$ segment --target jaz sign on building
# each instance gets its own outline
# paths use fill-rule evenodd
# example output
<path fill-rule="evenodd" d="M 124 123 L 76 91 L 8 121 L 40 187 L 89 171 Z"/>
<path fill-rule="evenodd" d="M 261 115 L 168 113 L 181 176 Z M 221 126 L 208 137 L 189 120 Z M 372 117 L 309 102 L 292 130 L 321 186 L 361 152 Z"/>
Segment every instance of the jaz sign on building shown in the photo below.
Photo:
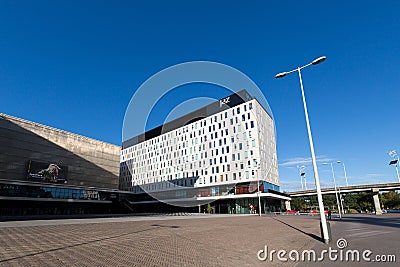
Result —
<path fill-rule="evenodd" d="M 228 105 L 226 104 L 230 103 L 230 97 L 230 96 L 223 99 L 219 100 L 220 106 L 221 108 L 224 104 Z"/>

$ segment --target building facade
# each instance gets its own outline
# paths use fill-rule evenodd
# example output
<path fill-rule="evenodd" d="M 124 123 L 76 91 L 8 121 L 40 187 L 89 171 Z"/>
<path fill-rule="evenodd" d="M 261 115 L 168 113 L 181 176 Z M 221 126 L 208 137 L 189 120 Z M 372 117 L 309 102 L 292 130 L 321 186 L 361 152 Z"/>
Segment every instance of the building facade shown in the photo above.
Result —
<path fill-rule="evenodd" d="M 267 210 L 267 199 L 283 199 L 279 192 L 279 181 L 276 150 L 274 119 L 259 102 L 248 94 L 246 90 L 243 90 L 186 115 L 124 142 L 121 153 L 120 166 L 120 178 L 119 189 L 131 192 L 138 195 L 151 195 L 143 203 L 148 203 L 159 201 L 179 206 L 199 206 L 199 210 L 207 203 L 217 200 L 220 209 L 233 213 L 243 213 L 248 212 L 248 206 L 257 206 L 256 195 L 259 190 L 264 200 L 263 210 Z"/>
<path fill-rule="evenodd" d="M 132 211 L 126 203 L 120 200 L 118 189 L 120 146 L 110 144 L 47 126 L 0 113 L 0 220 L 10 217 L 23 216 L 66 215 L 96 213 L 119 213 Z"/>
<path fill-rule="evenodd" d="M 0 179 L 11 180 L 20 180 L 25 181 L 67 183 L 68 185 L 85 186 L 89 186 L 101 188 L 118 189 L 119 165 L 119 159 L 121 147 L 44 125 L 0 113 Z M 58 175 L 45 175 L 53 169 Z M 46 173 L 42 170 L 48 170 Z"/>

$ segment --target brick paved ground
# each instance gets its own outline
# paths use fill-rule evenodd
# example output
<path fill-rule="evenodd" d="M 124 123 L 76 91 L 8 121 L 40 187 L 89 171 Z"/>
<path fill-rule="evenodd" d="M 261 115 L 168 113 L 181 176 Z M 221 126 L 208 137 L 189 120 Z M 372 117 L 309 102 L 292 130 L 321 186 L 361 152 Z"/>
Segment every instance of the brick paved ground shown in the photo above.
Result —
<path fill-rule="evenodd" d="M 275 266 L 279 264 L 275 262 L 262 262 L 257 259 L 257 251 L 261 249 L 266 245 L 271 249 L 309 249 L 319 242 L 312 235 L 319 235 L 319 221 L 315 218 L 308 218 L 297 216 L 211 216 L 199 216 L 161 216 L 125 218 L 106 220 L 99 219 L 75 220 L 67 221 L 25 222 L 0 223 L 0 266 Z M 286 266 L 294 266 L 291 262 Z"/>

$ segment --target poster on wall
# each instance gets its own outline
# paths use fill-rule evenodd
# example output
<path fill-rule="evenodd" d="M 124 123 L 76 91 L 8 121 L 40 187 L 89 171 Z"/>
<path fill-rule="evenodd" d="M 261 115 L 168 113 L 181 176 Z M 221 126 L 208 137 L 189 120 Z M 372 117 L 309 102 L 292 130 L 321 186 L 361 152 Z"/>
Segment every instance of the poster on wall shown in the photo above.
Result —
<path fill-rule="evenodd" d="M 27 175 L 27 179 L 29 180 L 46 182 L 59 183 L 67 183 L 67 177 L 68 167 L 61 165 L 57 163 L 51 162 L 46 163 L 29 160 L 28 162 Z"/>

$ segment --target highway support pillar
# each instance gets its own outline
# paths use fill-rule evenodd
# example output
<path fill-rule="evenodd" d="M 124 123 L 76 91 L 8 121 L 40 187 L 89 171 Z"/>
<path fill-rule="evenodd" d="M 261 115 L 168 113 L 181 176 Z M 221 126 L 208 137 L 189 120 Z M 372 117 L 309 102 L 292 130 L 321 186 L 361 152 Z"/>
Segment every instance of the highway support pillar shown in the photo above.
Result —
<path fill-rule="evenodd" d="M 375 207 L 375 211 L 376 215 L 382 215 L 382 213 L 379 197 L 379 189 L 377 188 L 372 188 L 373 196 L 374 205 Z"/>

